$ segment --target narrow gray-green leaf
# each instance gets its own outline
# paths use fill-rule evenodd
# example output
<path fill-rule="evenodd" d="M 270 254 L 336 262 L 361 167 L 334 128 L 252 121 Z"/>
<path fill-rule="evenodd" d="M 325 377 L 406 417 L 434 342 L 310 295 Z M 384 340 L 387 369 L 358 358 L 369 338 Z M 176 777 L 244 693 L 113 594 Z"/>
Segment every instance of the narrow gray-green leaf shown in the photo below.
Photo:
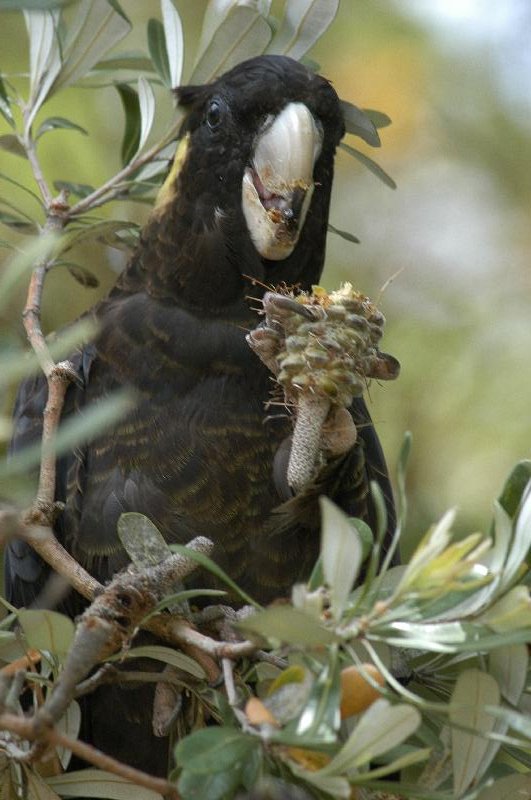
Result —
<path fill-rule="evenodd" d="M 75 0 L 0 0 L 0 11 L 9 11 L 13 10 L 18 11 L 22 10 L 33 11 L 41 11 L 58 9 L 71 4 Z"/>
<path fill-rule="evenodd" d="M 452 755 L 454 778 L 454 790 L 457 796 L 461 796 L 477 777 L 479 768 L 490 743 L 483 735 L 491 732 L 495 725 L 495 719 L 485 711 L 485 705 L 499 705 L 500 693 L 496 681 L 492 676 L 477 669 L 469 669 L 459 675 L 452 694 L 449 717 L 452 724 L 459 727 L 452 727 Z M 460 728 L 467 728 L 477 732 L 476 734 Z"/>
<path fill-rule="evenodd" d="M 121 149 L 121 159 L 122 165 L 127 165 L 138 151 L 141 132 L 141 120 L 140 105 L 138 95 L 136 91 L 125 83 L 116 84 L 116 88 L 120 96 L 125 116 L 125 127 Z"/>
<path fill-rule="evenodd" d="M 138 97 L 141 121 L 141 127 L 138 148 L 140 151 L 146 142 L 152 127 L 155 111 L 155 100 L 153 91 L 147 80 L 141 75 L 138 80 Z"/>
<path fill-rule="evenodd" d="M 321 770 L 321 774 L 342 774 L 353 771 L 380 755 L 387 752 L 403 742 L 417 729 L 421 722 L 421 715 L 414 707 L 404 704 L 399 704 L 392 706 L 386 699 L 381 699 L 374 702 L 363 715 L 343 746 L 326 767 Z"/>
<path fill-rule="evenodd" d="M 56 30 L 59 18 L 57 12 L 53 11 L 29 10 L 24 12 L 30 45 L 30 98 L 29 103 L 31 110 L 27 124 L 31 124 L 38 110 L 50 92 L 61 66 L 60 52 L 56 38 Z"/>
<path fill-rule="evenodd" d="M 0 148 L 12 154 L 20 157 L 27 158 L 27 154 L 25 149 L 15 134 L 5 134 L 0 136 Z"/>
<path fill-rule="evenodd" d="M 78 283 L 86 288 L 96 288 L 99 286 L 99 282 L 95 275 L 88 269 L 80 265 L 70 262 L 59 261 L 53 266 L 66 266 L 67 270 Z"/>
<path fill-rule="evenodd" d="M 161 0 L 161 6 L 169 71 L 170 87 L 175 88 L 180 84 L 182 73 L 184 53 L 184 43 L 182 25 L 180 17 L 171 0 Z"/>
<path fill-rule="evenodd" d="M 247 7 L 237 6 L 232 8 L 214 34 L 209 44 L 194 69 L 190 78 L 190 83 L 205 83 L 244 60 L 263 53 L 271 37 L 271 30 L 267 22 L 257 11 Z"/>
<path fill-rule="evenodd" d="M 386 127 L 392 124 L 392 120 L 386 113 L 373 109 L 363 108 L 362 110 L 365 115 L 369 118 L 377 129 Z"/>
<path fill-rule="evenodd" d="M 289 644 L 298 644 L 310 646 L 328 645 L 337 641 L 334 634 L 323 626 L 314 618 L 304 612 L 289 606 L 275 606 L 253 615 L 238 623 L 238 627 L 246 631 L 251 631 L 267 638 L 274 638 Z"/>
<path fill-rule="evenodd" d="M 88 225 L 77 229 L 69 229 L 61 238 L 57 250 L 57 254 L 65 252 L 74 247 L 92 240 L 105 241 L 109 235 L 118 231 L 127 230 L 133 228 L 135 224 L 125 220 L 107 220 Z"/>
<path fill-rule="evenodd" d="M 4 82 L 0 75 L 0 112 L 4 118 L 13 129 L 15 126 L 15 121 L 11 110 L 11 106 L 7 92 Z"/>
<path fill-rule="evenodd" d="M 126 652 L 125 658 L 151 658 L 173 666 L 190 674 L 199 679 L 204 679 L 206 676 L 202 667 L 192 658 L 181 652 L 168 647 L 156 645 L 151 645 L 132 648 Z"/>
<path fill-rule="evenodd" d="M 330 591 L 332 613 L 335 619 L 339 618 L 344 608 L 357 576 L 362 562 L 362 547 L 360 539 L 352 522 L 332 501 L 325 497 L 321 497 L 320 502 L 322 526 L 321 543 L 321 554 L 324 577 Z"/>
<path fill-rule="evenodd" d="M 328 223 L 328 230 L 334 234 L 339 236 L 345 240 L 356 244 L 360 243 L 359 238 L 352 234 L 344 230 L 337 228 L 330 223 Z"/>
<path fill-rule="evenodd" d="M 77 131 L 84 135 L 88 134 L 87 130 L 81 126 L 63 117 L 51 117 L 44 120 L 39 127 L 35 139 L 37 139 L 47 132 L 53 130 L 61 129 Z"/>
<path fill-rule="evenodd" d="M 0 313 L 11 300 L 13 293 L 20 282 L 24 281 L 39 261 L 48 259 L 56 246 L 58 238 L 56 234 L 47 234 L 29 241 L 23 251 L 14 256 L 4 268 L 0 276 Z M 3 219 L 0 213 L 0 222 Z"/>
<path fill-rule="evenodd" d="M 49 651 L 60 658 L 64 658 L 70 648 L 73 641 L 75 629 L 72 620 L 64 615 L 54 611 L 44 610 L 28 610 L 24 609 L 18 613 L 18 620 L 24 632 L 29 646 L 36 649 Z"/>
<path fill-rule="evenodd" d="M 491 651 L 489 658 L 489 671 L 496 680 L 502 694 L 513 706 L 517 706 L 525 686 L 529 662 L 528 647 L 524 644 L 516 644 Z"/>
<path fill-rule="evenodd" d="M 132 406 L 134 402 L 130 394 L 123 392 L 117 392 L 104 400 L 88 407 L 82 412 L 70 418 L 61 425 L 54 441 L 50 443 L 45 452 L 59 455 L 102 434 L 113 424 L 123 417 Z M 0 477 L 21 475 L 41 461 L 41 446 L 38 442 L 18 452 L 8 461 L 0 462 Z"/>
<path fill-rule="evenodd" d="M 136 512 L 128 512 L 120 515 L 117 528 L 119 538 L 124 548 L 134 564 L 139 568 L 143 568 L 155 566 L 171 556 L 172 552 L 158 529 L 150 519 L 144 515 Z"/>
<path fill-rule="evenodd" d="M 57 191 L 65 191 L 81 198 L 85 198 L 94 191 L 94 187 L 87 184 L 75 183 L 62 180 L 56 180 L 53 184 Z"/>
<path fill-rule="evenodd" d="M 38 229 L 36 225 L 27 221 L 27 220 L 21 217 L 14 215 L 9 212 L 0 211 L 0 222 L 8 227 L 18 231 L 20 233 L 27 235 L 33 234 L 34 235 L 38 233 Z"/>
<path fill-rule="evenodd" d="M 531 547 L 531 479 L 527 485 L 522 497 L 521 506 L 515 524 L 513 540 L 510 546 L 500 585 L 500 591 L 502 591 L 510 586 L 522 564 L 525 563 L 526 557 Z"/>
<path fill-rule="evenodd" d="M 373 147 L 381 147 L 381 142 L 376 127 L 370 118 L 360 109 L 349 101 L 341 100 L 340 104 L 345 124 L 346 132 L 361 138 L 368 144 Z"/>
<path fill-rule="evenodd" d="M 147 31 L 148 47 L 151 59 L 156 70 L 166 87 L 172 88 L 171 83 L 169 63 L 166 45 L 166 41 L 163 24 L 157 19 L 151 18 L 148 22 Z"/>
<path fill-rule="evenodd" d="M 259 12 L 264 18 L 268 17 L 271 5 L 271 0 L 209 0 L 204 14 L 199 44 L 197 50 L 196 60 L 194 64 L 194 69 L 213 37 L 216 31 L 233 7 L 239 5 L 244 5 L 252 8 Z"/>
<path fill-rule="evenodd" d="M 385 183 L 390 189 L 396 189 L 396 183 L 379 165 L 367 156 L 355 148 L 342 142 L 339 146 L 349 154 L 355 158 L 377 177 Z"/>
<path fill-rule="evenodd" d="M 286 55 L 298 60 L 318 41 L 328 28 L 335 18 L 339 4 L 339 0 L 291 0 L 285 4 L 284 16 L 267 52 Z"/>
<path fill-rule="evenodd" d="M 501 778 L 482 791 L 477 798 L 477 800 L 531 800 L 531 775 L 528 773 L 524 774 L 511 774 Z"/>
<path fill-rule="evenodd" d="M 56 724 L 56 730 L 72 739 L 77 739 L 79 733 L 81 722 L 81 714 L 80 707 L 77 701 L 72 700 L 65 713 Z M 66 770 L 71 759 L 72 755 L 72 751 L 58 744 L 56 751 L 64 771 Z"/>
<path fill-rule="evenodd" d="M 191 772 L 201 775 L 214 771 L 219 772 L 230 769 L 235 763 L 240 762 L 248 758 L 254 749 L 259 746 L 259 740 L 234 728 L 222 727 L 209 727 L 197 730 L 184 738 L 176 745 L 175 756 L 178 764 Z"/>
<path fill-rule="evenodd" d="M 42 208 L 43 205 L 41 199 L 38 195 L 22 183 L 2 172 L 0 172 L 0 178 L 5 181 L 17 187 L 33 198 Z"/>
<path fill-rule="evenodd" d="M 64 797 L 97 798 L 101 800 L 162 800 L 159 793 L 132 783 L 112 773 L 93 768 L 89 768 L 52 777 L 46 779 L 47 784 Z"/>
<path fill-rule="evenodd" d="M 73 27 L 67 36 L 64 48 L 64 62 L 54 84 L 54 90 L 60 87 L 67 87 L 86 75 L 98 61 L 130 31 L 131 25 L 123 13 L 118 11 L 106 0 L 82 0 L 77 11 L 78 19 L 82 19 L 82 24 Z"/>
<path fill-rule="evenodd" d="M 182 545 L 173 544 L 169 546 L 172 551 L 198 563 L 220 579 L 224 583 L 232 589 L 234 593 L 240 597 L 247 603 L 257 608 L 261 606 L 243 590 L 211 559 L 202 552 L 193 550 Z"/>
<path fill-rule="evenodd" d="M 106 71 L 104 70 L 114 71 L 120 69 L 136 71 L 136 72 L 143 71 L 153 72 L 153 65 L 150 59 L 140 51 L 124 51 L 100 61 L 93 66 L 93 70 L 97 70 Z"/>

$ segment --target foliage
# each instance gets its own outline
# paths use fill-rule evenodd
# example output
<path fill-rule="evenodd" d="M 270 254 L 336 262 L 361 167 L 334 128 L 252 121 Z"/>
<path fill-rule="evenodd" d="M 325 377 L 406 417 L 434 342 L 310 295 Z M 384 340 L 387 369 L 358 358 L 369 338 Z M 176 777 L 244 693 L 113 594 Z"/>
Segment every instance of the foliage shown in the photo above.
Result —
<path fill-rule="evenodd" d="M 528 643 L 531 632 L 531 609 L 524 565 L 531 541 L 531 465 L 527 461 L 517 465 L 495 507 L 489 537 L 474 533 L 457 542 L 451 536 L 455 513 L 450 511 L 430 529 L 407 566 L 389 568 L 390 554 L 377 570 L 384 523 L 367 549 L 367 529 L 323 499 L 322 555 L 309 584 L 293 587 L 291 603 L 258 610 L 237 625 L 241 634 L 254 640 L 269 656 L 239 660 L 234 671 L 235 696 L 208 685 L 203 668 L 186 655 L 163 646 L 130 650 L 120 656 L 142 655 L 172 665 L 203 715 L 218 723 L 184 735 L 175 748 L 176 767 L 172 776 L 182 797 L 230 798 L 263 780 L 299 786 L 303 797 L 370 797 L 369 791 L 436 800 L 459 798 L 486 800 L 527 789 L 531 730 L 525 711 L 530 709 Z M 116 0 L 80 0 L 72 17 L 67 2 L 25 2 L 30 51 L 29 94 L 21 98 L 8 75 L 0 79 L 0 112 L 12 132 L 0 137 L 0 149 L 29 161 L 36 177 L 41 217 L 36 222 L 6 199 L 1 199 L 0 222 L 22 234 L 41 230 L 42 235 L 13 257 L 0 286 L 0 304 L 8 302 L 15 284 L 26 279 L 38 260 L 48 269 L 65 267 L 85 286 L 95 282 L 89 271 L 75 263 L 70 252 L 87 240 L 128 249 L 139 232 L 127 221 L 97 219 L 93 210 L 116 198 L 149 199 L 164 176 L 181 120 L 178 115 L 158 140 L 151 141 L 156 108 L 153 86 L 175 87 L 182 79 L 184 38 L 178 14 L 170 0 L 161 0 L 161 20 L 149 20 L 147 35 L 149 54 L 108 54 L 127 34 L 131 25 Z M 110 70 L 122 77 L 113 81 L 125 114 L 121 170 L 98 188 L 70 181 L 56 185 L 60 199 L 52 197 L 39 168 L 38 147 L 42 138 L 60 130 L 77 137 L 87 132 L 72 120 L 51 115 L 36 123 L 49 99 L 59 91 Z M 301 59 L 332 22 L 338 3 L 327 0 L 288 0 L 281 20 L 273 19 L 269 1 L 212 0 L 208 7 L 197 57 L 188 81 L 205 81 L 247 57 L 262 52 L 282 52 Z M 54 612 L 10 609 L 0 626 L 0 660 L 10 666 L 27 652 L 40 651 L 40 669 L 26 672 L 37 706 L 50 691 L 60 673 L 74 634 L 72 622 Z M 98 770 L 42 776 L 21 760 L 29 745 L 6 733 L 0 739 L 0 783 L 5 797 L 68 797 L 149 798 L 149 791 Z M 56 453 L 100 432 L 122 413 L 129 398 L 113 397 L 70 430 L 65 423 L 54 442 Z M 344 103 L 347 132 L 378 147 L 378 129 L 390 122 L 382 112 L 363 111 Z M 357 690 L 371 686 L 370 705 L 341 720 L 343 674 L 355 668 Z M 0 357 L 3 388 L 40 368 L 37 359 L 23 360 L 15 347 Z M 37 447 L 0 466 L 6 489 L 15 498 L 15 481 L 41 460 Z M 50 343 L 54 359 L 62 358 L 94 332 L 79 323 Z M 405 528 L 405 447 L 399 464 L 400 509 L 394 547 Z M 140 525 L 143 537 L 157 536 L 149 521 L 133 515 L 121 522 L 125 539 Z M 73 738 L 79 733 L 80 709 L 74 700 L 59 726 Z M 395 184 L 377 164 L 349 144 L 343 147 L 391 187 Z M 3 707 L 21 714 L 16 681 L 3 692 Z M 193 593 L 179 592 L 159 605 L 173 609 L 194 599 Z M 0 419 L 0 435 L 9 438 L 9 419 Z M 49 219 L 60 214 L 59 231 L 50 232 Z M 68 766 L 69 752 L 57 752 L 63 770 Z M 203 558 L 203 567 L 231 581 Z M 354 241 L 352 234 L 331 228 L 332 232 Z M 0 175 L 8 190 L 14 179 Z M 10 630 L 17 617 L 21 632 Z M 400 771 L 400 782 L 387 780 Z M 14 6 L 3 1 L 0 10 Z"/>

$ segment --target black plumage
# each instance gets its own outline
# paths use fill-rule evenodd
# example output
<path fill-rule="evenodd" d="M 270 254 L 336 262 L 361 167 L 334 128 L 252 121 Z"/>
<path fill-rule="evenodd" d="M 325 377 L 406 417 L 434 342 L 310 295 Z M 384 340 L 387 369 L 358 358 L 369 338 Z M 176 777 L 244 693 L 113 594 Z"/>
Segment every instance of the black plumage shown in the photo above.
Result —
<path fill-rule="evenodd" d="M 264 603 L 288 593 L 293 582 L 308 576 L 319 549 L 318 494 L 327 494 L 350 514 L 374 522 L 368 481 L 379 481 L 393 522 L 392 497 L 381 449 L 363 400 L 356 400 L 351 410 L 360 435 L 352 450 L 329 464 L 301 496 L 286 503 L 273 478 L 273 460 L 292 428 L 287 416 L 271 416 L 265 408 L 272 386 L 270 373 L 246 344 L 245 332 L 260 323 L 256 300 L 267 287 L 284 283 L 306 289 L 318 282 L 323 268 L 335 148 L 345 132 L 338 99 L 330 83 L 287 57 L 252 58 L 209 85 L 177 89 L 178 102 L 187 110 L 175 163 L 127 268 L 110 294 L 91 311 L 100 326 L 96 340 L 72 357 L 82 385 L 69 387 L 63 417 L 77 414 L 121 387 L 134 389 L 136 405 L 109 433 L 62 458 L 58 466 L 57 497 L 66 507 L 57 522 L 57 534 L 71 553 L 102 582 L 128 562 L 115 532 L 120 513 L 135 510 L 150 517 L 168 541 L 185 543 L 199 533 L 215 541 L 214 559 L 249 593 Z M 242 178 L 252 160 L 258 138 L 290 103 L 303 104 L 311 114 L 320 141 L 313 172 L 314 191 L 298 241 L 291 253 L 277 261 L 261 256 L 255 245 L 242 209 Z M 31 604 L 43 586 L 49 571 L 24 543 L 12 541 L 5 556 L 8 599 L 17 604 Z M 16 403 L 14 451 L 39 436 L 46 393 L 45 381 L 40 376 L 23 384 Z M 161 760 L 113 741 L 112 722 L 102 722 L 107 734 L 88 733 L 98 746 L 149 770 L 162 771 Z M 211 580 L 204 572 L 198 581 L 204 587 Z M 136 705 L 127 692 L 124 706 Z"/>

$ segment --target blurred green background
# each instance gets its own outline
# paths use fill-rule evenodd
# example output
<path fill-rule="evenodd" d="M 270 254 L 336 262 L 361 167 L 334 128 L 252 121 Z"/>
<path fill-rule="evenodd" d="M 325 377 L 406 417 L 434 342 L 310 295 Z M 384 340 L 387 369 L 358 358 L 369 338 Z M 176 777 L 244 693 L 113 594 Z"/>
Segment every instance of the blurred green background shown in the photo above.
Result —
<path fill-rule="evenodd" d="M 531 348 L 529 251 L 531 246 L 531 93 L 531 4 L 521 0 L 342 0 L 337 20 L 311 54 L 342 97 L 362 106 L 389 113 L 394 125 L 381 131 L 383 146 L 378 153 L 358 143 L 396 179 L 399 188 L 394 193 L 343 152 L 339 152 L 330 223 L 357 235 L 362 243 L 356 246 L 330 234 L 324 285 L 331 289 L 346 279 L 377 300 L 384 285 L 393 275 L 379 302 L 388 320 L 383 347 L 401 360 L 402 373 L 397 383 L 370 387 L 370 408 L 393 471 L 404 431 L 412 430 L 414 443 L 408 476 L 410 512 L 406 553 L 428 525 L 450 506 L 458 505 L 460 530 L 487 529 L 493 501 L 514 461 L 531 456 L 529 352 Z M 76 89 L 62 91 L 47 104 L 41 116 L 66 116 L 87 129 L 90 135 L 55 130 L 42 139 L 40 153 L 48 181 L 63 180 L 98 185 L 118 169 L 124 115 L 114 88 Z M 76 317 L 110 288 L 128 256 L 114 249 L 91 245 L 76 261 L 89 265 L 101 281 L 98 289 L 82 289 L 64 269 L 52 272 L 46 285 L 43 320 L 47 332 Z M 21 13 L 2 12 L 0 72 L 20 76 L 13 81 L 23 87 L 27 53 L 25 29 Z M 158 1 L 120 0 L 135 27 L 117 51 L 146 50 L 146 21 L 160 14 Z M 183 20 L 186 46 L 185 77 L 190 72 L 205 1 L 174 0 Z M 23 337 L 20 315 L 25 293 L 21 288 L 1 322 L 2 348 Z M 98 215 L 144 222 L 150 209 L 145 204 L 115 203 L 98 210 Z M 0 150 L 0 171 L 34 186 L 25 160 Z M 3 183 L 0 194 L 34 217 L 38 207 L 24 193 Z M 156 130 L 161 130 L 173 112 L 172 100 L 159 88 Z M 13 231 L 3 228 L 0 237 L 17 241 Z M 0 134 L 11 132 L 0 117 Z"/>

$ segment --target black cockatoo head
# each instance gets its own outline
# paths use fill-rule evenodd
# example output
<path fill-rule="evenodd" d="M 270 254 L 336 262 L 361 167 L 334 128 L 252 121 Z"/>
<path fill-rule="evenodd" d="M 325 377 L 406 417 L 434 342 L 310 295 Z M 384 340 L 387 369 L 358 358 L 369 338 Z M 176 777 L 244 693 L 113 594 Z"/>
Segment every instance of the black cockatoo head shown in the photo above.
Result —
<path fill-rule="evenodd" d="M 208 85 L 179 87 L 176 92 L 180 106 L 187 112 L 172 169 L 162 188 L 144 238 L 143 273 L 151 273 L 152 292 L 168 292 L 186 304 L 214 308 L 232 303 L 249 291 L 249 276 L 273 286 L 281 282 L 307 287 L 319 280 L 323 264 L 335 149 L 345 131 L 338 96 L 328 81 L 286 56 L 262 56 L 243 62 Z M 155 260 L 149 258 L 150 239 L 154 234 Z"/>

